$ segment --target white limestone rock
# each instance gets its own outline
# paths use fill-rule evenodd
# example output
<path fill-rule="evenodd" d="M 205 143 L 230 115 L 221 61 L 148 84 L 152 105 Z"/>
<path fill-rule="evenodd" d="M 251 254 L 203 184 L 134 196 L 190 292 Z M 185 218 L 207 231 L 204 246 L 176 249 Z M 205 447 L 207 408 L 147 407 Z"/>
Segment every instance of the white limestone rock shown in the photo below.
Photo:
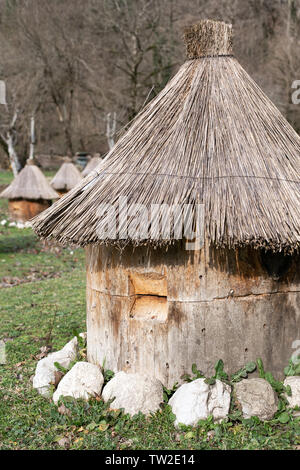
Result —
<path fill-rule="evenodd" d="M 53 400 L 56 404 L 61 396 L 68 396 L 76 399 L 81 398 L 87 400 L 92 397 L 100 396 L 104 380 L 103 376 L 99 367 L 93 364 L 86 362 L 77 362 L 67 374 L 62 379 L 53 395 Z"/>
<path fill-rule="evenodd" d="M 118 409 L 123 408 L 125 413 L 129 413 L 130 415 L 134 415 L 140 412 L 147 415 L 158 410 L 160 405 L 163 401 L 163 387 L 161 382 L 157 379 L 140 374 L 128 373 L 121 371 L 116 374 L 106 385 L 103 390 L 102 395 L 105 402 L 115 397 L 114 401 L 110 404 L 111 408 Z"/>
<path fill-rule="evenodd" d="M 277 410 L 278 397 L 270 384 L 264 379 L 260 378 L 244 379 L 237 383 L 234 387 L 236 398 L 242 409 L 243 416 L 247 419 L 253 416 L 256 416 L 262 420 L 268 420 L 272 419 Z"/>
<path fill-rule="evenodd" d="M 187 425 L 196 426 L 199 420 L 207 419 L 211 414 L 215 420 L 220 421 L 226 417 L 229 412 L 230 402 L 231 387 L 217 379 L 214 385 L 207 385 L 204 378 L 199 378 L 189 383 L 181 385 L 169 401 L 172 411 L 176 415 L 175 426 L 182 424 Z"/>
<path fill-rule="evenodd" d="M 290 376 L 286 378 L 284 382 L 284 386 L 290 386 L 292 394 L 291 396 L 285 395 L 286 398 L 289 404 L 290 409 L 291 408 L 300 407 L 300 376 Z M 296 411 L 294 416 L 300 416 L 300 411 Z"/>
<path fill-rule="evenodd" d="M 60 350 L 56 352 L 51 353 L 46 357 L 42 359 L 38 362 L 33 380 L 33 387 L 41 394 L 49 397 L 51 384 L 56 385 L 63 375 L 59 372 L 54 364 L 56 362 L 65 368 L 68 368 L 71 362 L 75 360 L 77 355 L 77 337 L 75 337 L 70 341 Z"/>

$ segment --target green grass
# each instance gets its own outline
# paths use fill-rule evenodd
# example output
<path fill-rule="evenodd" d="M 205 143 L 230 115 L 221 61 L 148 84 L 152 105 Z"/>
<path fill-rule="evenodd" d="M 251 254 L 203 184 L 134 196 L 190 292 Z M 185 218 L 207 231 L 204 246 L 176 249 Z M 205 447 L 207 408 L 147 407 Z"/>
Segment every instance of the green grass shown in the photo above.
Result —
<path fill-rule="evenodd" d="M 13 179 L 13 175 L 11 171 L 1 170 L 0 173 L 0 186 L 2 185 L 6 185 L 10 184 L 10 183 Z"/>
<path fill-rule="evenodd" d="M 41 396 L 33 389 L 31 380 L 42 348 L 46 346 L 55 352 L 74 336 L 74 331 L 85 331 L 85 280 L 84 251 L 65 249 L 38 241 L 30 229 L 19 229 L 0 226 L 0 281 L 14 278 L 13 286 L 0 289 L 0 339 L 5 340 L 7 357 L 7 363 L 0 366 L 0 449 L 61 449 L 61 439 L 66 438 L 65 446 L 74 449 L 263 449 L 293 449 L 300 446 L 300 419 L 289 417 L 288 423 L 282 424 L 277 419 L 263 424 L 258 419 L 244 420 L 236 413 L 221 424 L 213 423 L 210 419 L 203 421 L 194 429 L 185 427 L 177 431 L 173 425 L 174 417 L 166 404 L 152 418 L 139 415 L 133 418 L 110 409 L 99 399 L 92 399 L 87 403 L 64 399 L 65 407 L 69 409 L 68 414 L 61 414 L 52 401 Z M 7 201 L 0 201 L 0 221 L 7 216 Z"/>
<path fill-rule="evenodd" d="M 0 186 L 3 185 L 7 185 L 11 183 L 13 179 L 13 173 L 9 170 L 0 170 Z M 42 170 L 47 179 L 50 179 L 55 175 L 56 171 L 57 170 Z"/>

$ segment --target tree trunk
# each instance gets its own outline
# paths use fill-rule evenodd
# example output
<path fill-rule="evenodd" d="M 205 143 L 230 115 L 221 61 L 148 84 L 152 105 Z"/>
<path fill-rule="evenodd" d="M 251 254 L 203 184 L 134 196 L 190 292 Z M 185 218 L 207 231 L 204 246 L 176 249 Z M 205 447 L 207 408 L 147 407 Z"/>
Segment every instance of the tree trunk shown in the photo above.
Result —
<path fill-rule="evenodd" d="M 106 134 L 109 150 L 110 150 L 114 147 L 115 143 L 114 136 L 115 136 L 116 128 L 116 113 L 114 112 L 111 117 L 111 113 L 108 113 L 107 116 L 107 123 Z"/>
<path fill-rule="evenodd" d="M 6 143 L 7 143 L 8 154 L 11 166 L 14 176 L 15 177 L 17 176 L 19 171 L 20 171 L 21 167 L 17 154 L 14 148 L 13 139 L 11 132 L 8 132 L 7 137 Z"/>
<path fill-rule="evenodd" d="M 34 154 L 35 138 L 35 120 L 33 115 L 31 118 L 31 133 L 30 148 L 29 159 L 33 159 L 34 158 Z"/>

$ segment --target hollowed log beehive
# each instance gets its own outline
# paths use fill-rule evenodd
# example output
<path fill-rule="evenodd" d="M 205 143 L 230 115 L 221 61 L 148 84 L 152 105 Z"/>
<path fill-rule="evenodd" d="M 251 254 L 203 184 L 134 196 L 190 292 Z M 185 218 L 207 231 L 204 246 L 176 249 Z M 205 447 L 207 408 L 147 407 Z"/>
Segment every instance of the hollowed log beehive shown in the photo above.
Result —
<path fill-rule="evenodd" d="M 44 199 L 36 200 L 14 199 L 10 199 L 8 203 L 8 207 L 10 216 L 13 220 L 24 222 L 29 220 L 37 215 L 46 209 L 51 205 L 52 201 L 42 200 Z"/>
<path fill-rule="evenodd" d="M 111 369 L 146 373 L 158 377 L 167 386 L 171 386 L 195 364 L 207 374 L 216 360 L 222 358 L 230 372 L 261 356 L 267 369 L 279 376 L 294 351 L 295 341 L 300 339 L 299 249 L 300 245 L 300 138 L 270 101 L 232 55 L 231 25 L 211 21 L 203 21 L 187 30 L 185 34 L 189 59 L 161 92 L 144 109 L 98 167 L 70 193 L 35 220 L 34 229 L 43 237 L 54 237 L 63 244 L 73 243 L 87 247 L 87 342 L 88 360 Z M 152 205 L 189 205 L 191 220 L 196 221 L 196 207 L 201 204 L 204 212 L 203 237 L 205 244 L 201 250 L 187 252 L 184 240 L 178 240 L 175 233 L 178 227 L 175 219 L 168 237 L 152 230 L 155 225 L 148 217 L 141 221 L 142 229 L 137 238 L 130 232 L 133 216 L 119 215 L 116 222 L 114 215 L 125 196 L 128 212 L 142 205 L 150 214 Z M 108 215 L 99 212 L 102 204 L 112 208 Z M 117 234 L 112 229 L 117 223 Z"/>
<path fill-rule="evenodd" d="M 8 205 L 10 217 L 15 220 L 25 222 L 36 216 L 45 210 L 52 204 L 52 200 L 59 198 L 58 194 L 54 191 L 41 171 L 34 163 L 33 159 L 28 159 L 25 166 L 13 181 L 0 195 L 1 198 L 5 198 L 9 200 Z"/>
<path fill-rule="evenodd" d="M 268 368 L 279 377 L 293 352 L 292 346 L 295 339 L 300 337 L 299 257 L 286 257 L 287 269 L 283 272 L 277 272 L 278 262 L 274 254 L 275 266 L 272 274 L 264 264 L 263 252 L 249 248 L 230 250 L 204 249 L 199 252 L 187 252 L 180 243 L 166 251 L 162 249 L 149 250 L 145 247 L 132 248 L 128 247 L 121 253 L 115 248 L 92 246 L 87 248 L 87 314 L 88 360 L 96 364 L 105 364 L 109 369 L 153 374 L 170 388 L 185 373 L 190 372 L 192 362 L 209 375 L 214 364 L 220 357 L 225 361 L 227 370 L 233 372 L 249 361 L 261 357 Z"/>

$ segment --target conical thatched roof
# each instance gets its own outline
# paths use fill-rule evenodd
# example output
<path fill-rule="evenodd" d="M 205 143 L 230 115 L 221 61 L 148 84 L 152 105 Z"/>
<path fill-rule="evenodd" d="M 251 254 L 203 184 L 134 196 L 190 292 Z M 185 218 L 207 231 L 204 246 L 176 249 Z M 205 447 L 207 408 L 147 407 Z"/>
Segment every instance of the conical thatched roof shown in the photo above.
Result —
<path fill-rule="evenodd" d="M 113 237 L 101 240 L 98 235 L 109 220 L 98 213 L 101 204 L 113 204 L 116 208 L 122 196 L 128 199 L 128 211 L 134 203 L 143 204 L 148 208 L 153 204 L 204 204 L 205 237 L 212 244 L 231 247 L 241 245 L 263 246 L 277 250 L 285 249 L 291 252 L 300 246 L 300 138 L 277 109 L 232 55 L 231 46 L 231 25 L 209 21 L 205 21 L 186 30 L 185 35 L 189 60 L 182 65 L 178 72 L 157 97 L 152 100 L 136 118 L 127 132 L 116 144 L 98 169 L 93 171 L 84 181 L 66 196 L 35 219 L 34 226 L 37 233 L 44 237 L 52 236 L 64 243 L 72 242 L 83 245 L 90 243 L 118 243 Z M 150 228 L 148 237 L 139 243 L 165 243 L 162 238 L 152 238 Z M 128 228 L 129 218 L 123 222 L 122 228 Z"/>
<path fill-rule="evenodd" d="M 95 155 L 87 164 L 83 171 L 82 172 L 83 177 L 87 176 L 90 172 L 96 168 L 102 161 L 102 159 L 100 156 L 96 155 Z"/>
<path fill-rule="evenodd" d="M 82 179 L 82 175 L 76 167 L 72 162 L 71 159 L 66 159 L 66 161 L 62 164 L 60 168 L 51 181 L 51 185 L 55 190 L 60 191 L 68 191 L 75 187 Z"/>
<path fill-rule="evenodd" d="M 59 196 L 50 185 L 40 169 L 36 166 L 32 160 L 27 160 L 25 167 L 20 172 L 16 178 L 12 182 L 0 195 L 1 198 L 14 199 L 39 200 L 39 199 L 48 200 L 58 199 Z"/>

